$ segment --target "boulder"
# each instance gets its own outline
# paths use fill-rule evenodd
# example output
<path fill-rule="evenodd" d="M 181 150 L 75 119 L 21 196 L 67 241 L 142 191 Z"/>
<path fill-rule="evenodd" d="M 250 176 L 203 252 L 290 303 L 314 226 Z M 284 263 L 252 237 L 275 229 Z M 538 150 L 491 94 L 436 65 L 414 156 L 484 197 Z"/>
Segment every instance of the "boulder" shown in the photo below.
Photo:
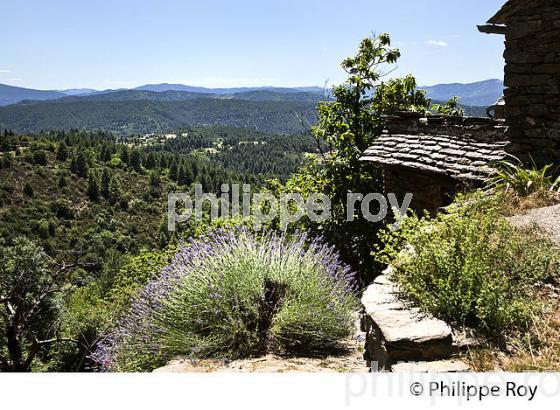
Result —
<path fill-rule="evenodd" d="M 378 366 L 380 370 L 390 370 L 392 365 L 400 361 L 431 361 L 450 357 L 453 352 L 452 337 L 452 330 L 446 323 L 429 315 L 424 314 L 416 308 L 408 306 L 398 298 L 398 287 L 393 283 L 388 275 L 381 275 L 364 291 L 361 302 L 364 307 L 364 319 L 367 336 L 366 341 L 366 348 L 369 365 L 373 363 Z"/>

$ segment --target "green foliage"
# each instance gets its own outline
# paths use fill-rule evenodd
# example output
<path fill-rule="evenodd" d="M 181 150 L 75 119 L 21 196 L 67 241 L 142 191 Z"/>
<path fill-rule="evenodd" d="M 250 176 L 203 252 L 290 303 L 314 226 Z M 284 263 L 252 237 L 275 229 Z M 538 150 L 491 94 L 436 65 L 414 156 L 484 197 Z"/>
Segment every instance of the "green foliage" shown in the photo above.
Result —
<path fill-rule="evenodd" d="M 413 216 L 404 219 L 398 231 L 385 231 L 381 234 L 382 244 L 376 255 L 382 262 L 391 264 L 394 268 L 394 277 L 400 285 L 404 296 L 410 299 L 426 311 L 457 325 L 473 327 L 500 342 L 511 331 L 528 329 L 532 319 L 539 311 L 539 306 L 532 294 L 532 285 L 538 282 L 557 282 L 560 278 L 560 251 L 538 231 L 520 231 L 510 225 L 486 199 L 479 205 L 471 199 L 466 203 L 458 203 L 446 214 L 440 213 L 435 220 Z"/>
<path fill-rule="evenodd" d="M 403 78 L 399 78 L 380 83 L 377 88 L 374 97 L 374 102 L 378 112 L 385 114 L 393 114 L 400 111 L 408 111 L 424 113 L 431 102 L 426 96 L 426 91 L 417 89 L 416 79 L 411 74 Z"/>
<path fill-rule="evenodd" d="M 145 99 L 130 101 L 90 101 L 83 99 L 78 104 L 74 101 L 36 102 L 29 104 L 0 107 L 0 124 L 6 124 L 20 132 L 37 132 L 41 130 L 70 129 L 75 128 L 89 130 L 103 129 L 126 135 L 141 133 L 162 132 L 200 124 L 207 124 L 213 126 L 226 126 L 287 134 L 304 131 L 301 119 L 311 124 L 315 119 L 315 107 L 320 95 L 308 101 L 248 101 L 237 98 L 220 99 L 208 98 L 200 98 L 183 101 L 149 101 Z M 297 98 L 298 94 L 294 93 L 291 98 Z M 156 96 L 161 93 L 150 93 Z"/>
<path fill-rule="evenodd" d="M 413 76 L 392 80 L 379 84 L 385 69 L 389 69 L 400 58 L 400 52 L 392 47 L 388 33 L 362 40 L 357 55 L 343 60 L 342 65 L 348 76 L 346 82 L 333 88 L 334 101 L 322 101 L 318 107 L 318 121 L 312 132 L 321 155 L 290 178 L 285 185 L 272 186 L 273 190 L 300 193 L 305 197 L 315 193 L 326 194 L 332 201 L 332 219 L 316 224 L 303 219 L 303 227 L 318 235 L 322 235 L 339 249 L 345 261 L 351 264 L 360 274 L 363 284 L 368 283 L 381 268 L 371 256 L 371 247 L 382 224 L 368 222 L 359 211 L 355 214 L 352 222 L 347 219 L 347 193 L 360 193 L 366 195 L 373 192 L 384 192 L 381 169 L 369 162 L 359 160 L 363 153 L 383 131 L 384 125 L 383 115 L 398 110 L 425 110 L 428 104 L 424 92 L 416 90 L 416 83 Z M 371 209 L 373 215 L 379 210 Z"/>
<path fill-rule="evenodd" d="M 461 117 L 465 115 L 465 110 L 460 106 L 458 97 L 454 97 L 450 99 L 450 100 L 443 104 L 434 104 L 430 109 L 437 114 L 440 114 L 450 116 L 459 116 Z"/>
<path fill-rule="evenodd" d="M 44 150 L 38 150 L 33 152 L 33 162 L 38 165 L 45 166 L 47 165 L 48 159 L 47 161 L 47 156 Z"/>
<path fill-rule="evenodd" d="M 349 291 L 345 276 L 348 270 L 339 264 L 331 249 L 315 242 L 306 247 L 304 237 L 289 239 L 271 234 L 257 238 L 245 230 L 228 233 L 215 233 L 200 239 L 181 249 L 170 266 L 146 287 L 114 335 L 108 351 L 101 350 L 101 361 L 109 364 L 111 370 L 128 371 L 149 370 L 172 357 L 183 356 L 196 358 L 209 357 L 234 358 L 264 354 L 268 351 L 324 354 L 330 350 L 339 348 L 339 341 L 351 333 L 353 312 L 357 302 Z"/>
<path fill-rule="evenodd" d="M 26 182 L 23 188 L 23 193 L 27 196 L 31 198 L 34 196 L 34 190 L 32 185 L 28 182 Z"/>
<path fill-rule="evenodd" d="M 143 287 L 160 272 L 162 268 L 170 263 L 172 258 L 177 252 L 177 245 L 172 245 L 161 251 L 151 251 L 143 250 L 137 255 L 129 258 L 122 266 L 113 278 L 110 288 L 109 297 L 113 302 L 113 308 L 122 312 L 126 310 Z"/>
<path fill-rule="evenodd" d="M 491 190 L 506 191 L 512 191 L 517 195 L 523 197 L 536 193 L 545 193 L 548 191 L 555 191 L 560 192 L 560 177 L 555 180 L 552 172 L 553 165 L 547 165 L 540 169 L 533 163 L 532 168 L 527 168 L 519 161 L 515 163 L 508 161 L 502 161 L 497 164 L 497 169 L 495 173 L 488 182 L 487 189 Z"/>
<path fill-rule="evenodd" d="M 96 174 L 92 172 L 90 172 L 88 180 L 88 184 L 87 193 L 88 197 L 93 201 L 98 201 L 99 199 L 100 193 L 99 182 Z"/>
<path fill-rule="evenodd" d="M 79 176 L 83 178 L 88 178 L 89 166 L 87 158 L 83 150 L 79 150 L 76 155 L 71 165 L 72 172 Z"/>
<path fill-rule="evenodd" d="M 57 326 L 59 314 L 57 299 L 57 294 L 61 292 L 66 278 L 67 270 L 61 268 L 57 270 L 48 256 L 41 248 L 31 241 L 23 237 L 17 237 L 11 246 L 0 246 L 0 302 L 0 329 L 0 371 L 30 371 L 34 361 L 43 349 L 56 342 Z"/>
<path fill-rule="evenodd" d="M 58 148 L 56 152 L 56 159 L 63 162 L 67 160 L 69 154 L 68 153 L 68 149 L 66 144 L 65 144 L 63 140 L 58 146 Z"/>

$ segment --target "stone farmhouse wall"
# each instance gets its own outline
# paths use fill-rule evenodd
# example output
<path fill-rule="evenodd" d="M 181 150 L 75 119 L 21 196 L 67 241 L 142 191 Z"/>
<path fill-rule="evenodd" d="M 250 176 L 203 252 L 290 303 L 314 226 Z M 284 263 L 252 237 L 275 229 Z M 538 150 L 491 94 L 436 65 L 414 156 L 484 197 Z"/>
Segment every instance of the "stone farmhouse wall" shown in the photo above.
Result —
<path fill-rule="evenodd" d="M 505 86 L 506 116 L 509 127 L 508 138 L 512 143 L 508 150 L 527 162 L 529 154 L 538 165 L 560 162 L 560 0 L 541 0 L 532 2 L 530 7 L 521 8 L 507 18 L 505 61 Z"/>

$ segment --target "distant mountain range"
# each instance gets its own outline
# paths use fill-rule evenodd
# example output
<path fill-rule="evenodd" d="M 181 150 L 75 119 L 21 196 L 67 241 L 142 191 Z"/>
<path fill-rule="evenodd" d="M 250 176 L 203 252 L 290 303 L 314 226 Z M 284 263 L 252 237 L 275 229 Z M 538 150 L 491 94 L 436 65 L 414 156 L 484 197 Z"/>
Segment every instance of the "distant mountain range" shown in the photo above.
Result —
<path fill-rule="evenodd" d="M 77 97 L 81 98 L 94 96 L 116 94 L 107 98 L 114 101 L 129 97 L 135 100 L 148 95 L 139 93 L 143 91 L 155 93 L 167 93 L 167 97 L 161 97 L 165 100 L 175 92 L 174 96 L 178 97 L 182 93 L 189 93 L 190 97 L 186 94 L 181 96 L 180 100 L 200 97 L 221 98 L 234 98 L 242 94 L 254 95 L 262 98 L 266 95 L 274 96 L 276 94 L 310 94 L 323 95 L 323 89 L 319 87 L 296 87 L 292 88 L 268 87 L 215 88 L 215 89 L 177 84 L 170 84 L 164 83 L 146 85 L 132 89 L 100 90 L 85 88 L 61 90 L 36 90 L 0 84 L 0 106 L 15 104 L 22 102 L 56 100 L 68 97 Z M 154 95 L 150 99 L 158 99 Z"/>
<path fill-rule="evenodd" d="M 213 94 L 217 95 L 228 94 L 235 94 L 258 91 L 265 91 L 281 93 L 296 93 L 300 92 L 317 93 L 322 93 L 323 89 L 319 87 L 303 87 L 285 88 L 268 86 L 262 87 L 251 87 L 229 88 L 209 88 L 190 86 L 178 84 L 173 84 L 164 83 L 160 84 L 145 85 L 134 89 L 134 90 L 160 92 L 173 91 L 179 91 L 203 94 Z"/>
<path fill-rule="evenodd" d="M 52 129 L 105 129 L 125 134 L 167 131 L 187 126 L 202 125 L 224 125 L 238 127 L 247 127 L 263 131 L 282 133 L 291 133 L 305 130 L 304 124 L 315 122 L 316 104 L 324 98 L 324 90 L 318 87 L 285 88 L 271 87 L 256 87 L 211 89 L 174 84 L 155 84 L 132 89 L 112 90 L 73 89 L 60 91 L 43 91 L 0 85 L 0 110 L 0 129 L 8 128 L 18 132 L 30 132 Z M 469 116 L 485 116 L 485 107 L 492 104 L 502 95 L 503 85 L 498 79 L 469 84 L 453 84 L 424 87 L 434 102 L 442 102 L 458 94 Z"/>
<path fill-rule="evenodd" d="M 494 79 L 484 81 L 466 84 L 443 84 L 432 86 L 420 87 L 427 91 L 427 95 L 433 100 L 440 101 L 446 101 L 455 96 L 460 97 L 461 104 L 469 106 L 489 106 L 493 104 L 503 95 L 504 85 L 501 80 Z"/>
<path fill-rule="evenodd" d="M 82 89 L 52 90 L 36 90 L 10 86 L 0 84 L 0 106 L 14 104 L 24 101 L 40 101 L 55 100 L 70 97 L 82 98 L 103 95 L 99 100 L 109 100 L 114 101 L 126 99 L 136 100 L 144 98 L 151 100 L 160 99 L 166 101 L 176 98 L 183 100 L 202 97 L 217 98 L 235 98 L 253 100 L 316 100 L 325 93 L 321 87 L 296 87 L 292 88 L 268 87 L 212 88 L 199 87 L 177 84 L 150 84 L 132 89 L 106 90 Z M 420 87 L 427 91 L 429 97 L 436 101 L 445 101 L 455 96 L 460 97 L 462 104 L 470 106 L 490 106 L 503 94 L 503 82 L 499 80 L 488 80 L 466 84 L 444 84 Z M 140 92 L 166 93 L 160 97 Z M 291 98 L 287 96 L 292 94 Z"/>
<path fill-rule="evenodd" d="M 16 87 L 0 84 L 0 106 L 12 104 L 25 100 L 35 100 L 40 101 L 57 99 L 66 96 L 63 92 L 55 91 L 45 91 Z"/>

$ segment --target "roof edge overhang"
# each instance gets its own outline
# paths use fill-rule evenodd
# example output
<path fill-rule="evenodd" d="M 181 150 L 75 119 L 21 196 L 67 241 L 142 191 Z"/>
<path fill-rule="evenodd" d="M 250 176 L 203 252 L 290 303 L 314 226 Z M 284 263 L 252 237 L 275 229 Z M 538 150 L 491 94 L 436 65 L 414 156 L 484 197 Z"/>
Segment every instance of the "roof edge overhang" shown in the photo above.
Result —
<path fill-rule="evenodd" d="M 507 24 L 509 17 L 518 12 L 521 8 L 526 7 L 530 7 L 531 0 L 508 0 L 496 14 L 488 20 L 487 24 L 499 25 L 503 25 Z"/>
<path fill-rule="evenodd" d="M 506 33 L 507 26 L 504 24 L 486 24 L 482 25 L 477 25 L 478 29 L 481 33 L 490 34 L 496 34 L 505 35 Z"/>

